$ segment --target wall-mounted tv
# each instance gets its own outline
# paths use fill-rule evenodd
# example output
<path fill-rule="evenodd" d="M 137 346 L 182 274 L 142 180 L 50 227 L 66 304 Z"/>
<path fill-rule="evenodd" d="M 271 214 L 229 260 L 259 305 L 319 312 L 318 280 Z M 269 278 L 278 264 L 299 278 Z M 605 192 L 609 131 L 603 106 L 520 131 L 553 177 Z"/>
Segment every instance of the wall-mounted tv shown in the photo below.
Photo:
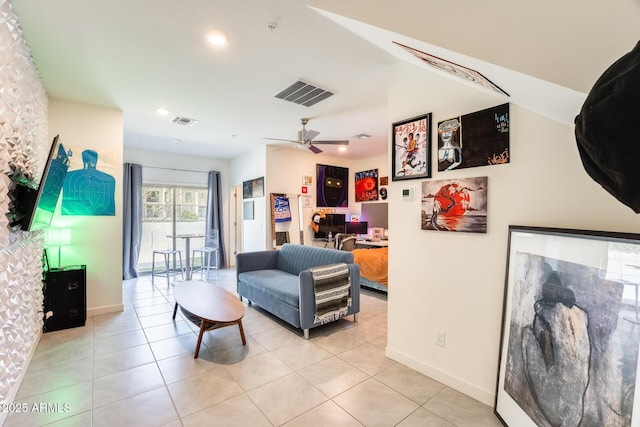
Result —
<path fill-rule="evenodd" d="M 318 225 L 318 231 L 315 231 L 314 238 L 319 239 L 323 239 L 328 238 L 330 232 L 334 236 L 338 233 L 345 233 L 345 214 L 326 214 L 324 218 L 320 218 Z"/>
<path fill-rule="evenodd" d="M 11 213 L 10 226 L 13 230 L 19 228 L 26 231 L 32 231 L 48 227 L 51 222 L 67 172 L 69 165 L 69 158 L 57 134 L 53 140 L 38 188 L 32 181 L 19 174 L 11 176 L 15 183 L 15 187 L 12 193 L 14 199 Z"/>

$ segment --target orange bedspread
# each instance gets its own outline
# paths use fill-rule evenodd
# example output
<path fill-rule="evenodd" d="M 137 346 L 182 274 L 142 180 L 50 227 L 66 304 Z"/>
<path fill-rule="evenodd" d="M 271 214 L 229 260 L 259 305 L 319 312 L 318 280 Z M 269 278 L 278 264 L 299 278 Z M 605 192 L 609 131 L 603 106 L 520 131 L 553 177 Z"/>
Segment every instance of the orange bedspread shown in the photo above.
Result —
<path fill-rule="evenodd" d="M 360 266 L 360 274 L 367 279 L 376 282 L 388 287 L 388 248 L 384 247 L 383 248 L 367 249 L 355 249 L 351 252 L 354 254 L 354 262 Z"/>

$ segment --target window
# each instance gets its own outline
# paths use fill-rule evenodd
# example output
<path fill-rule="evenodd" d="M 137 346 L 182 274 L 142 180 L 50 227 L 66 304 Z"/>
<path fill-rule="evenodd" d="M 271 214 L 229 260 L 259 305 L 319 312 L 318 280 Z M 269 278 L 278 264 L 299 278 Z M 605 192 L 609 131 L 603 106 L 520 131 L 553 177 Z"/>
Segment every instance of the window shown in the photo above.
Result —
<path fill-rule="evenodd" d="M 142 190 L 143 194 L 142 223 L 142 237 L 140 253 L 137 268 L 139 272 L 150 272 L 152 264 L 152 241 L 151 237 L 154 231 L 169 236 L 181 233 L 198 234 L 204 234 L 206 221 L 207 188 L 201 188 L 147 185 L 143 185 Z M 182 249 L 184 258 L 184 239 L 169 239 L 177 249 Z M 200 242 L 196 239 L 192 239 L 191 244 L 195 248 Z"/>

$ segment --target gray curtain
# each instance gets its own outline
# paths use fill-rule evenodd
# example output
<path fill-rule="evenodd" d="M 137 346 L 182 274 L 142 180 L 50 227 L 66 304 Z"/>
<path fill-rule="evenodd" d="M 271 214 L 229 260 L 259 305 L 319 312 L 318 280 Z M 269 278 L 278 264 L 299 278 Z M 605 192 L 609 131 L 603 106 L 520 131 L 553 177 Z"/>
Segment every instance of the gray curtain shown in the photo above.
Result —
<path fill-rule="evenodd" d="M 123 279 L 129 279 L 138 277 L 138 273 L 136 267 L 139 255 L 142 235 L 142 166 L 137 164 L 125 163 L 124 168 L 123 226 Z"/>
<path fill-rule="evenodd" d="M 208 194 L 206 214 L 206 229 L 218 229 L 219 243 L 219 264 L 222 268 L 227 265 L 226 260 L 226 254 L 224 242 L 224 236 L 222 216 L 221 180 L 219 171 L 210 171 L 208 174 Z"/>

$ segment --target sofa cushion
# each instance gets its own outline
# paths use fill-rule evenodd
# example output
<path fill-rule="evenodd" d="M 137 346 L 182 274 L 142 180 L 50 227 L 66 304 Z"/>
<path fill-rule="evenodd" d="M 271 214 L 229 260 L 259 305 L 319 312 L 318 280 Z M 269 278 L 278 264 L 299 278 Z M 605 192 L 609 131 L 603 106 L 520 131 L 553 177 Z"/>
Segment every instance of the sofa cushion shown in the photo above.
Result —
<path fill-rule="evenodd" d="M 298 275 L 289 274 L 280 270 L 271 269 L 240 273 L 238 277 L 239 281 L 243 282 L 247 285 L 275 299 L 283 302 L 293 307 L 299 308 L 299 279 Z"/>
<path fill-rule="evenodd" d="M 333 249 L 322 248 L 293 244 L 284 244 L 280 250 L 277 262 L 276 268 L 291 274 L 298 275 L 300 272 L 316 266 L 338 263 L 353 263 L 354 257 L 350 252 L 340 251 Z"/>

